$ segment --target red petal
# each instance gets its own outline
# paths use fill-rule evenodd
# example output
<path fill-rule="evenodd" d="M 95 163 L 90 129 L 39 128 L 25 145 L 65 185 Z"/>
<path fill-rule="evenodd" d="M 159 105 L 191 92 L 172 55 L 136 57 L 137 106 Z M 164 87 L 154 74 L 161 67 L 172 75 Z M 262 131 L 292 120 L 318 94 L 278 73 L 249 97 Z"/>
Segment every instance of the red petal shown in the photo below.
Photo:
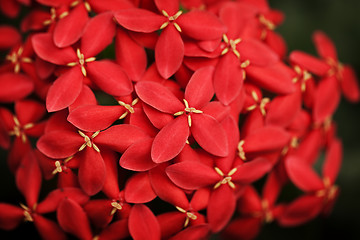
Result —
<path fill-rule="evenodd" d="M 206 239 L 207 238 L 210 231 L 209 226 L 206 224 L 202 224 L 200 225 L 192 226 L 188 227 L 180 232 L 174 236 L 169 239 L 173 240 L 180 240 L 184 239 L 189 240 Z"/>
<path fill-rule="evenodd" d="M 303 52 L 298 51 L 294 51 L 290 54 L 289 58 L 291 62 L 297 65 L 298 65 L 303 69 L 307 70 L 319 76 L 323 76 L 330 70 L 330 66 L 326 63 L 318 59 L 313 56 Z"/>
<path fill-rule="evenodd" d="M 331 39 L 324 33 L 321 31 L 317 31 L 313 34 L 312 38 L 319 56 L 323 58 L 324 59 L 333 59 L 333 60 L 337 61 L 337 51 L 335 46 Z"/>
<path fill-rule="evenodd" d="M 266 114 L 265 123 L 268 125 L 273 125 L 281 127 L 286 127 L 290 125 L 295 118 L 299 113 L 301 109 L 301 91 L 297 91 L 292 94 L 282 96 L 278 96 L 274 98 L 271 102 Z"/>
<path fill-rule="evenodd" d="M 339 91 L 337 79 L 336 80 L 335 76 L 321 80 L 317 88 L 314 102 L 313 115 L 315 123 L 321 123 L 333 115 L 340 101 L 340 91 Z"/>
<path fill-rule="evenodd" d="M 37 203 L 40 190 L 42 181 L 42 176 L 40 168 L 33 152 L 29 150 L 28 154 L 25 155 L 16 172 L 16 184 L 19 190 L 21 191 L 25 198 L 28 206 L 31 208 Z"/>
<path fill-rule="evenodd" d="M 182 162 L 174 164 L 166 168 L 166 172 L 170 179 L 177 185 L 182 188 L 191 190 L 195 190 L 204 187 L 208 186 L 213 185 L 221 179 L 220 175 L 216 173 L 214 169 L 204 164 L 197 162 L 187 161 Z"/>
<path fill-rule="evenodd" d="M 113 96 L 125 96 L 130 94 L 133 90 L 132 83 L 119 65 L 115 63 L 108 60 L 98 61 L 92 62 L 88 64 L 87 69 L 89 74 L 89 78 L 102 90 L 107 93 Z"/>
<path fill-rule="evenodd" d="M 121 10 L 115 13 L 114 16 L 118 23 L 125 28 L 133 31 L 140 32 L 148 33 L 153 32 L 160 29 L 160 27 L 166 20 L 166 18 L 147 10 L 137 8 L 133 8 L 131 9 Z"/>
<path fill-rule="evenodd" d="M 133 175 L 128 180 L 125 187 L 125 201 L 129 203 L 144 203 L 152 201 L 156 196 L 151 186 L 149 176 L 147 172 L 143 172 L 145 173 L 137 173 Z"/>
<path fill-rule="evenodd" d="M 202 107 L 211 100 L 214 94 L 213 85 L 212 83 L 214 68 L 210 66 L 210 67 L 201 68 L 194 73 L 188 83 L 185 90 L 185 98 L 188 102 L 190 106 L 191 107 L 200 108 Z"/>
<path fill-rule="evenodd" d="M 58 188 L 50 192 L 42 202 L 38 204 L 37 208 L 36 209 L 37 213 L 43 214 L 53 212 L 55 212 L 62 200 L 66 198 L 71 199 L 81 205 L 85 204 L 89 200 L 89 196 L 82 191 L 81 189 L 72 187 L 68 187 L 66 188 Z"/>
<path fill-rule="evenodd" d="M 170 16 L 174 16 L 172 15 L 176 14 L 179 9 L 179 2 L 177 1 L 159 0 L 155 0 L 156 7 L 157 7 L 159 11 L 165 10 L 169 15 Z"/>
<path fill-rule="evenodd" d="M 99 192 L 102 188 L 105 181 L 106 170 L 105 169 L 105 165 L 101 155 L 93 149 L 87 148 L 82 151 L 81 161 L 78 174 L 79 178 L 79 182 L 82 189 L 89 195 L 93 195 Z"/>
<path fill-rule="evenodd" d="M 67 16 L 59 20 L 54 29 L 54 42 L 56 46 L 61 48 L 69 46 L 73 44 L 79 40 L 83 33 L 85 27 L 89 19 L 87 11 L 84 4 L 78 4 Z"/>
<path fill-rule="evenodd" d="M 218 232 L 222 230 L 227 224 L 230 220 L 235 210 L 236 200 L 235 195 L 232 189 L 229 186 L 223 185 L 213 191 L 211 195 L 209 200 L 209 204 L 207 209 L 208 219 L 210 226 L 212 232 Z"/>
<path fill-rule="evenodd" d="M 122 67 L 132 81 L 139 81 L 144 74 L 146 69 L 147 63 L 147 58 L 146 54 L 145 49 L 134 41 L 126 32 L 118 28 L 115 43 L 116 62 Z"/>
<path fill-rule="evenodd" d="M 86 214 L 80 205 L 74 201 L 70 199 L 65 198 L 60 204 L 57 211 L 57 219 L 60 226 L 64 231 L 74 235 L 80 239 L 92 239 L 92 235 L 88 218 L 87 218 Z"/>
<path fill-rule="evenodd" d="M 83 76 L 79 67 L 73 67 L 58 78 L 49 89 L 46 100 L 46 107 L 49 112 L 59 111 L 67 107 L 73 103 L 77 98 L 82 90 L 83 80 Z"/>
<path fill-rule="evenodd" d="M 322 189 L 324 186 L 323 182 L 311 167 L 311 165 L 309 165 L 305 162 L 295 156 L 289 156 L 286 160 L 285 164 L 287 172 L 290 178 L 294 184 L 302 190 L 306 192 L 313 192 Z"/>
<path fill-rule="evenodd" d="M 225 33 L 226 29 L 225 25 L 213 14 L 209 12 L 205 11 L 197 10 L 193 10 L 179 17 L 176 21 L 179 25 L 184 33 L 192 38 L 199 40 L 210 40 L 214 39 L 221 38 L 223 33 Z"/>
<path fill-rule="evenodd" d="M 128 219 L 121 219 L 123 220 L 116 221 L 109 225 L 104 229 L 101 232 L 98 236 L 99 236 L 99 239 L 106 240 L 111 240 L 124 239 L 129 236 L 128 223 Z"/>
<path fill-rule="evenodd" d="M 184 104 L 180 102 L 172 92 L 165 87 L 159 83 L 147 81 L 142 81 L 137 83 L 135 87 L 136 92 L 141 100 L 160 111 L 167 113 L 173 114 L 184 108 Z"/>
<path fill-rule="evenodd" d="M 103 0 L 100 2 L 96 0 L 90 0 L 88 1 L 90 5 L 92 10 L 97 13 L 99 13 L 109 11 L 115 11 L 134 7 L 134 3 L 132 1 L 126 0 Z"/>
<path fill-rule="evenodd" d="M 142 141 L 137 142 L 131 145 L 122 155 L 120 159 L 120 166 L 126 169 L 134 171 L 146 171 L 151 169 L 157 165 L 157 164 L 152 161 L 151 156 L 151 148 L 153 143 L 153 139 L 149 138 Z"/>
<path fill-rule="evenodd" d="M 323 199 L 315 196 L 310 195 L 306 195 L 297 199 L 288 206 L 286 208 L 284 212 L 280 217 L 278 221 L 281 226 L 296 226 L 304 223 L 314 218 L 319 214 L 321 210 L 323 205 L 322 206 Z"/>
<path fill-rule="evenodd" d="M 40 235 L 43 239 L 65 240 L 68 239 L 66 235 L 61 229 L 58 225 L 58 224 L 53 221 L 47 219 L 40 215 L 34 214 L 33 218 L 34 220 L 35 227 L 36 227 Z"/>
<path fill-rule="evenodd" d="M 255 239 L 261 229 L 262 219 L 260 218 L 247 217 L 245 218 L 238 218 L 232 221 L 224 230 L 224 231 L 223 235 L 225 239 Z"/>
<path fill-rule="evenodd" d="M 34 88 L 34 84 L 32 80 L 28 77 L 27 76 L 22 74 L 8 73 L 3 73 L 1 74 L 0 75 L 0 85 L 2 86 L 0 89 L 0 102 L 13 102 L 17 100 L 19 100 L 26 97 L 27 96 L 32 92 Z"/>
<path fill-rule="evenodd" d="M 106 129 L 117 120 L 118 120 L 120 116 L 124 113 L 126 109 L 120 106 L 111 106 L 89 105 L 85 105 L 78 107 L 69 113 L 67 120 L 75 126 L 80 129 L 85 131 L 94 132 L 100 130 Z"/>
<path fill-rule="evenodd" d="M 268 66 L 272 64 L 275 64 L 279 59 L 278 55 L 271 49 L 260 41 L 247 39 L 248 40 L 243 40 L 238 46 L 239 51 L 241 55 L 241 59 L 244 60 L 250 60 L 250 64 L 258 66 Z M 261 54 L 257 53 L 261 52 Z"/>
<path fill-rule="evenodd" d="M 214 89 L 217 97 L 223 104 L 227 105 L 231 103 L 240 93 L 242 87 L 243 81 L 243 70 L 240 66 L 239 62 L 236 56 L 232 53 L 228 53 L 221 57 L 216 67 L 214 74 Z"/>
<path fill-rule="evenodd" d="M 134 205 L 130 213 L 129 220 L 129 231 L 131 235 L 134 240 L 141 240 L 145 239 L 154 240 L 160 240 L 160 227 L 158 222 L 156 218 L 149 208 L 148 209 L 145 205 L 139 204 L 135 205 Z"/>
<path fill-rule="evenodd" d="M 233 176 L 232 175 L 232 180 L 235 182 L 243 184 L 249 184 L 257 180 L 262 177 L 268 172 L 269 172 L 272 167 L 272 164 L 265 158 L 258 158 L 249 162 L 245 162 L 245 163 L 237 167 L 237 170 Z"/>
<path fill-rule="evenodd" d="M 328 149 L 326 153 L 326 156 L 322 171 L 322 174 L 324 178 L 329 178 L 331 184 L 334 184 L 339 172 L 341 165 L 343 155 L 342 144 L 340 140 L 336 139 L 334 139 L 330 144 Z"/>
<path fill-rule="evenodd" d="M 348 100 L 352 102 L 358 102 L 360 99 L 360 92 L 359 88 L 358 81 L 355 71 L 349 66 L 345 65 L 342 72 L 343 78 L 340 82 L 342 90 L 344 95 L 347 99 Z"/>
<path fill-rule="evenodd" d="M 79 134 L 75 132 L 67 131 L 52 131 L 45 134 L 38 140 L 37 144 L 37 148 L 44 154 L 49 157 L 57 159 L 66 158 L 73 155 L 78 152 L 79 148 L 84 142 L 83 138 Z"/>
<path fill-rule="evenodd" d="M 52 37 L 53 36 L 49 33 L 41 33 L 34 35 L 32 38 L 32 42 L 35 53 L 42 59 L 55 64 L 60 65 L 65 65 L 71 62 L 76 62 L 78 58 L 77 57 L 75 51 L 70 47 L 60 48 L 54 45 Z"/>
<path fill-rule="evenodd" d="M 246 72 L 249 77 L 253 81 L 260 86 L 272 92 L 280 94 L 287 94 L 291 93 L 295 91 L 295 86 L 292 81 L 292 70 L 287 66 L 281 62 L 265 67 L 259 67 L 251 65 L 246 68 Z"/>
<path fill-rule="evenodd" d="M 113 151 L 109 150 L 102 150 L 101 153 L 102 156 L 104 161 L 106 174 L 105 181 L 103 186 L 102 191 L 108 198 L 113 199 L 117 199 L 119 196 L 119 192 L 120 192 L 119 188 L 118 165 L 118 154 Z"/>
<path fill-rule="evenodd" d="M 155 49 L 155 60 L 157 68 L 161 76 L 167 79 L 175 73 L 180 67 L 183 60 L 184 54 L 184 44 L 181 37 L 179 32 L 177 31 L 175 27 L 170 24 L 170 25 L 165 28 L 161 33 L 156 44 Z M 171 51 L 168 50 L 171 49 Z"/>
<path fill-rule="evenodd" d="M 40 120 L 45 114 L 46 110 L 43 104 L 39 102 L 31 100 L 23 100 L 15 103 L 15 111 L 20 122 L 20 123 L 24 125 L 28 123 L 34 123 Z"/>
<path fill-rule="evenodd" d="M 116 151 L 120 152 L 124 152 L 130 145 L 134 143 L 142 140 L 149 137 L 146 133 L 138 127 L 127 124 L 117 125 L 113 126 L 106 130 L 102 132 L 95 138 L 94 137 L 94 142 L 98 145 L 104 146 Z"/>
<path fill-rule="evenodd" d="M 12 47 L 21 42 L 21 37 L 18 31 L 14 28 L 11 26 L 4 25 L 0 26 L 0 35 L 2 36 L 7 36 L 0 39 L 0 49 L 7 49 Z"/>
<path fill-rule="evenodd" d="M 105 199 L 95 199 L 88 202 L 84 205 L 84 209 L 89 219 L 93 226 L 97 228 L 104 228 L 111 222 L 113 218 L 113 214 L 111 214 L 113 207 L 111 204 L 113 200 Z"/>
<path fill-rule="evenodd" d="M 157 216 L 157 219 L 159 223 L 161 230 L 161 237 L 165 239 L 167 239 L 177 233 L 181 232 L 184 226 L 184 224 L 186 217 L 185 213 L 182 213 L 178 211 L 176 212 L 169 212 L 163 213 Z"/>
<path fill-rule="evenodd" d="M 97 103 L 96 97 L 95 96 L 91 89 L 86 85 L 83 85 L 82 89 L 79 95 L 75 101 L 74 103 L 69 106 L 69 112 L 78 107 L 84 105 L 96 105 Z"/>
<path fill-rule="evenodd" d="M 85 56 L 85 58 L 96 56 L 99 53 L 109 45 L 111 44 L 115 35 L 115 24 L 113 20 L 113 12 L 106 12 L 97 15 L 90 20 L 88 22 L 84 30 L 81 40 L 81 51 Z"/>
<path fill-rule="evenodd" d="M 197 142 L 202 148 L 208 152 L 217 156 L 223 157 L 227 156 L 229 152 L 228 148 L 228 144 L 227 137 L 224 130 L 220 124 L 212 117 L 206 114 L 191 114 L 192 121 L 191 132 L 193 136 Z"/>
<path fill-rule="evenodd" d="M 303 139 L 301 143 L 297 149 L 296 150 L 296 155 L 300 158 L 304 160 L 309 164 L 313 164 L 318 158 L 320 151 L 320 150 L 323 146 L 323 138 L 322 131 L 318 129 L 316 129 L 309 132 Z"/>
<path fill-rule="evenodd" d="M 169 123 L 163 128 L 161 130 L 156 136 L 153 143 L 151 151 L 151 157 L 155 163 L 159 163 L 167 161 L 177 156 L 184 147 L 188 138 L 189 134 L 189 129 L 187 120 L 186 116 L 180 116 Z"/>
<path fill-rule="evenodd" d="M 5 203 L 0 203 L 0 228 L 4 230 L 12 230 L 16 228 L 24 219 L 24 211 L 22 208 L 18 207 Z"/>
<path fill-rule="evenodd" d="M 150 181 L 156 195 L 163 200 L 175 206 L 182 207 L 180 208 L 186 209 L 189 207 L 189 203 L 187 198 L 183 190 L 182 190 L 173 184 L 168 177 L 165 172 L 165 167 L 169 166 L 167 164 L 163 164 L 153 169 L 149 172 Z"/>
<path fill-rule="evenodd" d="M 285 131 L 281 128 L 272 126 L 267 126 L 254 131 L 245 137 L 245 142 L 243 146 L 245 153 L 256 152 L 267 151 L 278 150 L 286 146 L 290 139 L 290 134 Z"/>

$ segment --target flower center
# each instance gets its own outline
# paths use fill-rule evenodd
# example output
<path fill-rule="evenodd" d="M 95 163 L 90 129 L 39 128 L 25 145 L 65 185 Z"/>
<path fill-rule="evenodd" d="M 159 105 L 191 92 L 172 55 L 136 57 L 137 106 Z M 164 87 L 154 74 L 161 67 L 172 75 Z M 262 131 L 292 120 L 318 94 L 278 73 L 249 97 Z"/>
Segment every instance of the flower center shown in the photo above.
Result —
<path fill-rule="evenodd" d="M 161 11 L 164 16 L 168 18 L 168 21 L 164 22 L 160 27 L 160 29 L 164 29 L 166 27 L 171 23 L 173 23 L 174 27 L 180 32 L 182 32 L 181 28 L 180 27 L 175 21 L 182 13 L 182 11 L 181 10 L 176 13 L 176 14 L 172 16 L 168 16 L 170 15 L 164 10 Z"/>
<path fill-rule="evenodd" d="M 243 40 L 240 38 L 238 38 L 234 40 L 232 39 L 229 40 L 229 39 L 226 34 L 223 34 L 223 40 L 227 45 L 223 50 L 221 53 L 221 55 L 224 55 L 230 51 L 231 51 L 239 58 L 240 58 L 240 54 L 236 48 L 237 44 L 238 44 Z"/>
<path fill-rule="evenodd" d="M 324 201 L 325 203 L 333 199 L 334 198 L 336 193 L 338 189 L 338 186 L 334 185 L 331 185 L 330 179 L 327 177 L 323 179 L 324 187 L 325 188 L 316 192 L 316 196 L 320 197 L 324 197 Z"/>
<path fill-rule="evenodd" d="M 301 90 L 303 92 L 307 91 L 306 90 L 306 81 L 310 79 L 312 76 L 308 71 L 304 70 L 302 70 L 298 65 L 294 66 L 294 70 L 298 75 L 292 79 L 293 83 L 295 83 L 300 82 Z"/>
<path fill-rule="evenodd" d="M 126 103 L 122 101 L 118 101 L 119 105 L 124 107 L 127 111 L 120 116 L 119 119 L 121 119 L 125 118 L 128 114 L 129 113 L 133 113 L 135 112 L 133 106 L 137 104 L 139 102 L 139 98 L 134 99 L 131 103 L 131 106 L 130 104 L 126 104 Z"/>
<path fill-rule="evenodd" d="M 266 115 L 266 111 L 265 107 L 270 101 L 270 99 L 268 98 L 262 98 L 261 101 L 260 101 L 258 96 L 256 92 L 254 91 L 251 92 L 252 97 L 256 103 L 246 108 L 247 111 L 251 111 L 258 107 L 262 115 L 264 116 Z"/>
<path fill-rule="evenodd" d="M 111 205 L 113 208 L 111 212 L 111 215 L 114 215 L 116 212 L 117 211 L 123 210 L 121 209 L 123 208 L 121 203 L 119 201 L 115 200 L 114 199 L 111 203 Z"/>
<path fill-rule="evenodd" d="M 175 206 L 177 210 L 181 212 L 186 214 L 186 218 L 184 223 L 184 227 L 187 227 L 189 225 L 190 219 L 192 220 L 196 220 L 197 218 L 197 217 L 193 212 L 187 211 L 184 209 L 180 207 L 176 206 Z"/>
<path fill-rule="evenodd" d="M 189 104 L 188 104 L 187 100 L 183 99 L 184 103 L 185 106 L 184 111 L 180 111 L 175 113 L 174 116 L 179 116 L 184 114 L 185 113 L 187 114 L 188 120 L 188 124 L 190 128 L 192 125 L 191 113 L 195 113 L 200 114 L 198 113 L 203 113 L 203 111 L 199 110 L 197 110 L 197 109 L 193 107 L 189 107 Z"/>
<path fill-rule="evenodd" d="M 32 215 L 32 214 L 36 207 L 36 206 L 35 204 L 33 210 L 21 203 L 20 204 L 21 208 L 25 209 L 24 210 L 23 215 L 24 213 L 24 220 L 29 222 L 33 222 L 34 221 Z"/>
<path fill-rule="evenodd" d="M 214 185 L 214 189 L 216 189 L 222 185 L 227 184 L 233 189 L 237 188 L 236 187 L 235 184 L 230 180 L 232 180 L 232 176 L 237 170 L 237 168 L 232 168 L 226 176 L 218 167 L 214 167 L 215 171 L 222 177 L 224 178 L 218 182 Z"/>
<path fill-rule="evenodd" d="M 17 117 L 15 116 L 13 116 L 13 120 L 15 124 L 12 131 L 9 132 L 10 137 L 11 136 L 15 135 L 16 137 L 20 137 L 24 144 L 27 140 L 26 133 L 23 131 L 31 128 L 35 125 L 33 123 L 29 123 L 22 126 L 21 125 Z"/>
<path fill-rule="evenodd" d="M 13 65 L 14 63 L 14 72 L 19 74 L 21 65 L 20 67 L 21 62 L 27 63 L 31 63 L 32 61 L 33 60 L 27 57 L 23 57 L 21 56 L 23 52 L 23 47 L 19 47 L 17 51 L 15 51 L 10 54 L 6 56 L 6 60 L 10 61 Z"/>
<path fill-rule="evenodd" d="M 82 54 L 80 50 L 78 47 L 77 52 L 78 62 L 71 62 L 66 65 L 70 67 L 71 67 L 75 66 L 79 64 L 81 69 L 81 71 L 84 77 L 88 76 L 87 75 L 86 69 L 85 67 L 85 63 L 92 62 L 96 60 L 96 58 L 94 57 L 92 57 L 85 59 L 83 52 Z"/>
<path fill-rule="evenodd" d="M 85 143 L 80 147 L 78 151 L 81 151 L 87 146 L 91 148 L 91 147 L 98 152 L 100 152 L 100 149 L 95 145 L 96 144 L 92 142 L 92 138 L 93 140 L 100 132 L 100 130 L 92 134 L 91 137 L 88 136 L 79 130 L 78 132 L 84 139 Z"/>

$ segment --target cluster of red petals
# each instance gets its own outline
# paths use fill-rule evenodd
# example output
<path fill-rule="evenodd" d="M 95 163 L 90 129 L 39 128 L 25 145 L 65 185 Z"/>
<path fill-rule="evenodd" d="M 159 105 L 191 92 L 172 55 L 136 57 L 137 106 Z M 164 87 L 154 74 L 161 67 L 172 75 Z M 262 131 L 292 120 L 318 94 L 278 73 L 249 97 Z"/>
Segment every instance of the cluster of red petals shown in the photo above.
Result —
<path fill-rule="evenodd" d="M 319 57 L 299 51 L 287 52 L 285 40 L 274 30 L 285 18 L 281 12 L 270 8 L 266 0 L 209 1 L 171 0 L 0 0 L 0 9 L 6 17 L 17 18 L 22 7 L 25 14 L 18 29 L 5 25 L 0 26 L 0 52 L 5 56 L 0 65 L 0 147 L 7 150 L 7 163 L 23 198 L 14 203 L 0 202 L 0 230 L 14 230 L 24 221 L 33 223 L 43 239 L 65 239 L 69 237 L 98 240 L 132 238 L 136 240 L 177 239 L 205 239 L 216 233 L 227 239 L 251 239 L 256 237 L 264 223 L 275 222 L 284 227 L 300 225 L 331 211 L 339 192 L 336 180 L 342 162 L 342 147 L 332 118 L 342 96 L 353 103 L 360 100 L 358 81 L 352 68 L 339 62 L 334 44 L 322 31 L 314 32 L 313 39 Z M 289 185 L 304 192 L 290 201 L 281 199 L 282 190 Z M 317 173 L 314 166 L 321 152 L 326 152 L 321 173 Z M 49 180 L 56 183 L 50 192 L 41 186 Z"/>

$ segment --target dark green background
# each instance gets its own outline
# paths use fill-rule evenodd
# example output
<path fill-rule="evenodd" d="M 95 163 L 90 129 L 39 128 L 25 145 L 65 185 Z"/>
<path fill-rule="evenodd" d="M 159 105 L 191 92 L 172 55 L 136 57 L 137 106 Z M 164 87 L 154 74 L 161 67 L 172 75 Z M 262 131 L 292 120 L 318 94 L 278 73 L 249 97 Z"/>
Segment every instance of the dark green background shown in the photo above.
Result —
<path fill-rule="evenodd" d="M 338 124 L 338 136 L 343 140 L 344 148 L 344 158 L 342 168 L 338 180 L 338 184 L 341 189 L 341 194 L 330 217 L 325 219 L 319 218 L 303 226 L 292 228 L 280 228 L 274 224 L 265 226 L 258 239 L 300 239 L 360 239 L 360 206 L 359 202 L 360 194 L 360 126 L 360 104 L 349 104 L 343 99 L 334 119 Z M 360 77 L 360 0 L 270 0 L 270 5 L 274 8 L 281 10 L 285 13 L 286 17 L 284 24 L 277 29 L 283 36 L 288 44 L 289 50 L 299 49 L 315 55 L 315 50 L 311 41 L 311 35 L 315 30 L 320 29 L 327 33 L 334 41 L 338 49 L 339 58 L 342 62 L 352 64 Z M 17 202 L 22 200 L 14 184 L 13 176 L 8 172 L 5 159 L 0 160 L 0 202 Z M 0 230 L 0 239 L 13 239 L 22 235 L 22 233 L 27 233 L 28 239 L 36 239 L 33 225 L 24 223 L 21 228 L 9 234 Z M 2 24 L 5 18 L 1 17 Z"/>

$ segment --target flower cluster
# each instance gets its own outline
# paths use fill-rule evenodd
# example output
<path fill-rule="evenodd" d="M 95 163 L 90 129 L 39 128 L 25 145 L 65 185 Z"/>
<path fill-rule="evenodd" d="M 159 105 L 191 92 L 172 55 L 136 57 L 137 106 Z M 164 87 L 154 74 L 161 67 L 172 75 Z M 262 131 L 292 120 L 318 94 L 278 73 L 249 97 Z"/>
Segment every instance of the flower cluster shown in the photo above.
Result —
<path fill-rule="evenodd" d="M 287 52 L 285 40 L 274 30 L 284 19 L 282 12 L 270 8 L 266 0 L 101 0 L 0 0 L 0 8 L 5 16 L 16 19 L 21 8 L 26 9 L 20 20 L 20 31 L 9 25 L 0 26 L 0 49 L 4 54 L 0 68 L 0 146 L 8 151 L 7 163 L 24 198 L 17 203 L 0 203 L 0 229 L 13 230 L 25 221 L 32 222 L 43 239 L 65 239 L 70 236 L 82 239 L 120 239 L 130 237 L 137 240 L 150 239 L 203 239 L 217 233 L 225 239 L 251 239 L 256 237 L 263 224 L 274 221 L 284 227 L 300 225 L 320 215 L 329 213 L 339 193 L 336 181 L 342 159 L 342 148 L 332 117 L 342 96 L 354 103 L 360 98 L 357 79 L 352 68 L 339 62 L 334 44 L 323 32 L 317 31 L 312 35 L 319 57 L 299 51 Z M 293 187 L 299 193 L 291 199 L 280 199 L 285 186 Z M 321 175 L 313 168 L 322 152 L 324 156 Z"/>

